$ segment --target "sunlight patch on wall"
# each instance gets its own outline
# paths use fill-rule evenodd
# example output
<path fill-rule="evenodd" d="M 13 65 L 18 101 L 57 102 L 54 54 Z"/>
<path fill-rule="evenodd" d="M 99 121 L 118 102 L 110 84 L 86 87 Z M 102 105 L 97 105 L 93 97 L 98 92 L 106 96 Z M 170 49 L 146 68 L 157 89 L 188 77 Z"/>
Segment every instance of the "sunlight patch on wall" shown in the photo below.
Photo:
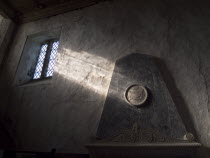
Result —
<path fill-rule="evenodd" d="M 102 57 L 86 52 L 78 52 L 72 51 L 68 49 L 63 48 L 62 53 L 58 53 L 56 66 L 55 67 L 55 72 L 60 75 L 64 78 L 76 83 L 94 92 L 105 96 L 107 92 L 110 83 L 113 70 L 115 64 Z"/>

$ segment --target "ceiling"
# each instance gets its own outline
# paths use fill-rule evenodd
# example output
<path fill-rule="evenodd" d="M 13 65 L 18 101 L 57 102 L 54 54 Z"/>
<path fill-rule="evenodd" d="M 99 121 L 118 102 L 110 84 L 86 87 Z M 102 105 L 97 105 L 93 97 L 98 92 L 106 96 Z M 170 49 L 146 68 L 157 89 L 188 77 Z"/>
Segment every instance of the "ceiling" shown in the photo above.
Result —
<path fill-rule="evenodd" d="M 41 19 L 42 18 L 48 17 L 62 13 L 66 12 L 83 8 L 89 6 L 93 5 L 104 0 L 0 0 L 0 13 L 2 12 L 12 19 L 17 22 L 24 23 L 32 21 Z"/>

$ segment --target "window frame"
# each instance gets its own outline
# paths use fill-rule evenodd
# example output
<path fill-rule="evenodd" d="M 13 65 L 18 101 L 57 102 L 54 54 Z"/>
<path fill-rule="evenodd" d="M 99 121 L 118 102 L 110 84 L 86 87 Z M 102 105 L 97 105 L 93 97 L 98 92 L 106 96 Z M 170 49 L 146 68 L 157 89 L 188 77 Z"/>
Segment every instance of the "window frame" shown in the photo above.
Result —
<path fill-rule="evenodd" d="M 59 43 L 59 39 L 57 38 L 53 38 L 55 39 L 50 39 L 45 41 L 40 44 L 39 54 L 38 55 L 36 61 L 36 65 L 35 65 L 31 80 L 32 81 L 38 81 L 43 80 L 50 79 L 53 77 L 51 76 L 46 76 L 48 69 L 48 68 L 50 61 L 50 56 L 52 51 L 53 45 L 53 43 L 58 41 Z M 36 67 L 38 63 L 39 56 L 41 52 L 40 53 L 42 46 L 43 45 L 46 44 L 48 45 L 47 48 L 44 61 L 43 64 L 43 65 L 40 78 L 34 78 L 34 74 L 36 73 Z M 58 47 L 59 49 L 59 44 Z"/>

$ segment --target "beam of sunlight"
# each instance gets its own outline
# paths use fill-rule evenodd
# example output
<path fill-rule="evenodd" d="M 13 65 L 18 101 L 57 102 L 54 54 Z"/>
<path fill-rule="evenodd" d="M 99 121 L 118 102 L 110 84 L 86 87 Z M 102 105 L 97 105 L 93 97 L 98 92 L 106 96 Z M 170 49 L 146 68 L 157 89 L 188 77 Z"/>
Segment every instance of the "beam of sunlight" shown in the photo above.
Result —
<path fill-rule="evenodd" d="M 83 52 L 77 52 L 64 48 L 63 48 L 61 52 L 57 54 L 57 59 L 55 68 L 55 72 L 62 76 L 64 78 L 74 82 L 81 85 L 86 88 L 91 90 L 94 92 L 104 96 L 106 95 L 111 79 L 112 74 L 114 67 L 114 63 L 113 63 L 106 59 L 102 57 L 86 52 L 82 51 Z"/>

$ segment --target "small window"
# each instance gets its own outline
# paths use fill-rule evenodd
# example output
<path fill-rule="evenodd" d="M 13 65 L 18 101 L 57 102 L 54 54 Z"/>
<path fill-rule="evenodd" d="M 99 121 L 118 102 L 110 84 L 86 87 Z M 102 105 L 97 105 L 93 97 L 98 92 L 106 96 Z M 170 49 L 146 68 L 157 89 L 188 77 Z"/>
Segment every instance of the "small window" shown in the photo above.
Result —
<path fill-rule="evenodd" d="M 59 42 L 58 40 L 49 40 L 41 45 L 38 57 L 36 64 L 36 65 L 33 76 L 33 80 L 46 78 L 54 76 L 53 75 L 54 68 L 56 56 L 58 50 Z"/>

